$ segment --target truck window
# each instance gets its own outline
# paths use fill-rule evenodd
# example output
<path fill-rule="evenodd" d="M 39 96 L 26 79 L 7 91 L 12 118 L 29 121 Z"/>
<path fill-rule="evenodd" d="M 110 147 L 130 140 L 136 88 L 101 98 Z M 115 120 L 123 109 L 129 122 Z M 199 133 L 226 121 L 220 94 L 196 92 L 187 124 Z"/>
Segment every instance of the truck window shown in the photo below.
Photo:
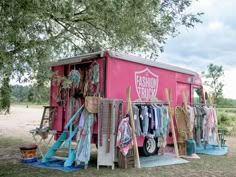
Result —
<path fill-rule="evenodd" d="M 202 90 L 202 88 L 193 88 L 193 100 L 194 104 L 203 103 Z"/>

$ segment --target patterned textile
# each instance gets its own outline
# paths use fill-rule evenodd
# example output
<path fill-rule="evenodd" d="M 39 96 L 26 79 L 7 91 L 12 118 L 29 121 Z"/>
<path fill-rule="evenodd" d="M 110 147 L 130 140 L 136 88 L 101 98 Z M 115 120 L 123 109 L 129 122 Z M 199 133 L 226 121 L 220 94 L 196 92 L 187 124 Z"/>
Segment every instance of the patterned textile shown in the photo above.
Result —
<path fill-rule="evenodd" d="M 120 149 L 121 153 L 125 156 L 127 155 L 128 151 L 132 146 L 133 142 L 132 144 L 132 130 L 129 124 L 129 117 L 125 117 L 127 118 L 123 118 L 120 123 L 118 129 L 117 136 L 116 147 L 117 145 Z"/>
<path fill-rule="evenodd" d="M 85 109 L 84 110 L 82 115 L 84 116 L 84 123 L 81 119 L 79 127 L 80 126 L 82 126 L 84 127 L 79 130 L 80 134 L 79 142 L 78 142 L 76 150 L 76 158 L 75 160 L 77 164 L 80 164 L 80 162 L 85 162 L 83 163 L 88 164 L 88 162 L 90 158 L 90 152 L 91 146 L 90 148 L 91 143 L 92 127 L 93 127 L 94 119 L 94 114 L 90 113 Z"/>

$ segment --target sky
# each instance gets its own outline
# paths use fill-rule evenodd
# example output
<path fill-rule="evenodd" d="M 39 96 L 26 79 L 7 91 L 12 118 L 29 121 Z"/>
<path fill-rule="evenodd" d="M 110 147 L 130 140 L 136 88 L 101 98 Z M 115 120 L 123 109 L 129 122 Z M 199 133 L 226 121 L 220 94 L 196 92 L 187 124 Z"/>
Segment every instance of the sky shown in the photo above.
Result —
<path fill-rule="evenodd" d="M 223 94 L 225 98 L 231 98 L 236 99 L 236 21 L 235 19 L 236 15 L 235 11 L 236 4 L 236 0 L 227 0 L 223 1 L 217 0 L 199 0 L 196 2 L 194 2 L 189 11 L 194 12 L 202 12 L 205 14 L 201 17 L 202 23 L 200 24 L 196 24 L 194 28 L 188 28 L 183 27 L 179 28 L 180 33 L 177 37 L 173 38 L 169 38 L 165 46 L 164 51 L 160 56 L 159 60 L 163 62 L 170 63 L 196 70 L 200 75 L 202 71 L 207 71 L 207 66 L 211 63 L 223 66 L 224 72 L 224 77 L 222 78 L 223 84 L 224 82 Z"/>

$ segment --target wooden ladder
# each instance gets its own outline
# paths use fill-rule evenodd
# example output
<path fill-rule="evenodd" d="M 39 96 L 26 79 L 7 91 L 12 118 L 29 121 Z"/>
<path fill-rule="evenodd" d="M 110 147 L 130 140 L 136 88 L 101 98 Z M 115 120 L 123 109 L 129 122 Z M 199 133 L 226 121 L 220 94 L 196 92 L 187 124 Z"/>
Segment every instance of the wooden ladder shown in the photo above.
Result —
<path fill-rule="evenodd" d="M 40 125 L 40 128 L 48 127 L 49 130 L 52 130 L 53 128 L 54 121 L 56 116 L 57 111 L 57 107 L 55 106 L 44 106 L 44 109 Z"/>

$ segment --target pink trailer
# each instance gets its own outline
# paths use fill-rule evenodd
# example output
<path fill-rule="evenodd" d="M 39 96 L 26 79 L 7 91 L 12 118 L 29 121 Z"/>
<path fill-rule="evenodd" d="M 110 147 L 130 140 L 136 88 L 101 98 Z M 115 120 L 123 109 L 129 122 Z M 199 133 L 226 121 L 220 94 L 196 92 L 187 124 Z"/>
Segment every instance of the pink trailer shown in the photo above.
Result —
<path fill-rule="evenodd" d="M 184 92 L 188 94 L 188 102 L 190 103 L 203 102 L 204 100 L 202 89 L 202 82 L 200 76 L 195 72 L 191 70 L 179 67 L 134 56 L 122 54 L 122 53 L 111 51 L 101 51 L 103 52 L 98 52 L 60 60 L 52 65 L 52 71 L 58 73 L 56 75 L 68 77 L 71 70 L 89 70 L 90 65 L 95 62 L 99 67 L 99 83 L 96 90 L 100 95 L 102 97 L 106 98 L 123 99 L 125 102 L 127 98 L 126 93 L 126 88 L 131 85 L 131 101 L 137 100 L 147 102 L 153 97 L 155 97 L 166 102 L 165 91 L 166 88 L 172 88 L 172 95 L 171 106 L 173 107 L 182 105 L 183 101 L 182 93 Z M 60 82 L 52 82 L 51 86 L 50 103 L 51 106 L 57 106 L 58 108 L 57 116 L 55 122 L 54 127 L 58 132 L 62 132 L 65 125 L 72 115 L 70 99 L 71 89 L 62 89 Z M 173 144 L 171 129 L 170 125 L 167 137 L 167 144 Z M 145 137 L 141 136 L 138 139 L 138 146 L 142 147 L 144 144 Z M 79 92 L 79 98 L 84 97 Z M 98 127 L 94 126 L 95 133 Z M 198 94 L 200 90 L 201 94 Z"/>

